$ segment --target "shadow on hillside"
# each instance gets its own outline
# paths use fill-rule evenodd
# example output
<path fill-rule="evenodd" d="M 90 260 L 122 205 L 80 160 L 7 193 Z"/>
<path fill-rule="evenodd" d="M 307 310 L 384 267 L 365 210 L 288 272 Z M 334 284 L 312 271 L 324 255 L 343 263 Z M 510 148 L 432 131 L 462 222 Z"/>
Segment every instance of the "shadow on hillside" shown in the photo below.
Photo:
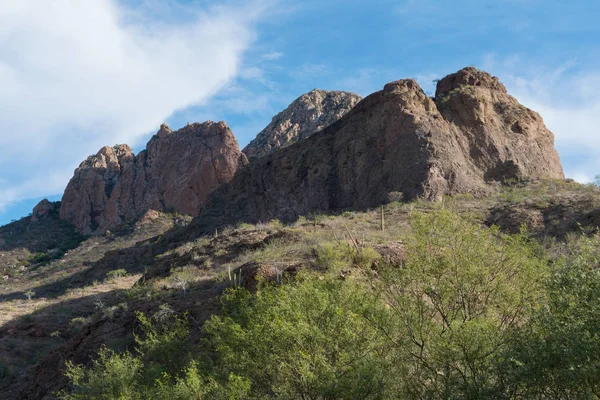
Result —
<path fill-rule="evenodd" d="M 69 290 L 80 289 L 105 280 L 108 272 L 118 269 L 123 269 L 129 274 L 143 273 L 148 265 L 156 264 L 170 263 L 173 255 L 166 255 L 159 260 L 155 260 L 155 254 L 161 254 L 155 250 L 153 241 L 152 242 L 140 243 L 132 247 L 107 252 L 101 259 L 95 262 L 84 264 L 85 269 L 71 275 L 43 285 L 36 287 L 35 291 L 37 297 L 43 297 L 53 299 L 65 294 Z M 10 292 L 12 293 L 0 294 L 0 302 L 24 298 L 24 292 Z"/>
<path fill-rule="evenodd" d="M 138 327 L 136 312 L 140 311 L 148 315 L 154 314 L 163 303 L 179 315 L 188 312 L 193 341 L 198 341 L 199 331 L 204 322 L 219 309 L 218 298 L 226 286 L 222 283 L 211 281 L 203 281 L 191 286 L 184 297 L 181 291 L 162 290 L 149 297 L 145 296 L 128 300 L 123 297 L 123 291 L 115 290 L 96 295 L 90 295 L 57 303 L 11 321 L 0 328 L 0 364 L 9 372 L 0 377 L 0 398 L 41 399 L 68 386 L 68 381 L 64 374 L 66 360 L 79 364 L 89 365 L 99 349 L 104 345 L 116 351 L 133 350 L 133 334 Z"/>
<path fill-rule="evenodd" d="M 30 217 L 25 217 L 21 219 L 0 227 L 0 251 L 6 252 L 21 248 L 26 249 L 32 253 L 43 252 L 53 249 L 64 252 L 75 247 L 84 240 L 86 236 L 79 234 L 73 225 L 59 219 L 58 214 L 33 222 Z"/>

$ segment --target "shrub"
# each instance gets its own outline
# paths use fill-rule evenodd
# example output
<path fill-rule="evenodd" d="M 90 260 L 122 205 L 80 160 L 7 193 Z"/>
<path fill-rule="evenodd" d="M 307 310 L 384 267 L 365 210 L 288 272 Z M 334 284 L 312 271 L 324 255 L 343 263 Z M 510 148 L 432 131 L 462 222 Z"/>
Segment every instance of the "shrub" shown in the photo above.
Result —
<path fill-rule="evenodd" d="M 188 367 L 195 367 L 189 363 L 191 357 L 187 352 L 186 341 L 189 333 L 186 318 L 172 315 L 166 320 L 159 320 L 146 317 L 144 314 L 138 313 L 138 318 L 143 333 L 135 335 L 136 355 L 129 352 L 118 354 L 107 348 L 102 348 L 89 369 L 67 362 L 67 377 L 73 382 L 73 389 L 71 393 L 64 392 L 59 395 L 64 399 L 123 399 L 132 400 L 154 398 L 158 399 L 189 398 L 194 397 L 168 397 L 165 387 L 176 387 L 180 394 L 186 387 L 191 394 L 194 388 L 186 386 L 193 384 Z M 166 397 L 157 397 L 162 393 Z"/>
<path fill-rule="evenodd" d="M 383 306 L 374 295 L 357 282 L 343 281 L 330 276 L 317 276 L 313 274 L 301 274 L 296 282 L 288 285 L 264 285 L 255 296 L 242 289 L 230 290 L 223 299 L 225 315 L 221 317 L 214 317 L 205 324 L 211 350 L 216 351 L 217 359 L 213 367 L 214 376 L 226 378 L 231 372 L 250 381 L 252 395 L 256 398 L 280 398 L 285 399 L 308 398 L 380 398 L 391 387 L 387 383 L 395 379 L 388 371 L 388 350 L 375 325 L 370 321 L 382 319 Z"/>
<path fill-rule="evenodd" d="M 380 278 L 375 283 L 393 314 L 392 325 L 383 328 L 400 362 L 407 366 L 405 378 L 407 383 L 402 398 L 501 398 L 506 389 L 497 367 L 502 352 L 510 343 L 510 331 L 524 322 L 536 303 L 542 298 L 546 267 L 535 255 L 524 234 L 513 236 L 503 235 L 495 228 L 490 229 L 474 224 L 447 210 L 441 209 L 431 213 L 414 213 L 412 219 L 413 232 L 406 245 L 406 261 L 403 268 L 392 267 L 380 269 Z"/>
<path fill-rule="evenodd" d="M 143 394 L 137 384 L 143 367 L 142 361 L 128 352 L 117 354 L 106 348 L 101 348 L 97 359 L 93 361 L 91 368 L 87 370 L 82 365 L 73 365 L 70 361 L 66 362 L 67 370 L 66 375 L 73 383 L 73 393 L 62 392 L 61 398 L 72 400 L 97 399 L 101 400 L 124 399 L 143 399 Z"/>
<path fill-rule="evenodd" d="M 107 273 L 106 276 L 106 280 L 108 281 L 112 281 L 125 276 L 127 275 L 127 271 L 124 269 L 115 269 L 117 270 L 112 270 Z"/>
<path fill-rule="evenodd" d="M 558 261 L 548 284 L 548 301 L 540 306 L 529 323 L 522 327 L 513 347 L 507 357 L 512 361 L 509 366 L 512 372 L 511 379 L 520 384 L 522 390 L 531 398 L 599 398 L 600 392 L 600 318 L 600 237 L 579 237 L 576 246 L 570 245 L 569 254 Z"/>
<path fill-rule="evenodd" d="M 48 253 L 42 252 L 38 252 L 33 255 L 29 261 L 32 263 L 43 263 L 48 262 L 52 260 L 52 258 Z"/>

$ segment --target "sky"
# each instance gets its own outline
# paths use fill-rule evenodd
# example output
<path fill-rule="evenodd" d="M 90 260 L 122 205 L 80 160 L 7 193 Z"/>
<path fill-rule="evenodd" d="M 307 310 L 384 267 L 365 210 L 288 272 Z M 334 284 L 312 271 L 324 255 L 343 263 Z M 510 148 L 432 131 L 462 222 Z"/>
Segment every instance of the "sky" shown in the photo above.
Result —
<path fill-rule="evenodd" d="M 58 201 L 78 164 L 103 146 L 126 143 L 139 152 L 164 121 L 175 130 L 190 122 L 226 120 L 243 148 L 274 116 L 300 95 L 315 88 L 351 91 L 365 96 L 400 78 L 416 78 L 426 93 L 434 93 L 433 80 L 471 65 L 496 75 L 520 102 L 540 113 L 551 130 L 567 176 L 588 183 L 600 172 L 600 61 L 600 2 L 596 0 L 393 0 L 88 0 L 2 0 L 0 7 L 0 179 L 0 225 L 27 215 L 42 197 Z"/>

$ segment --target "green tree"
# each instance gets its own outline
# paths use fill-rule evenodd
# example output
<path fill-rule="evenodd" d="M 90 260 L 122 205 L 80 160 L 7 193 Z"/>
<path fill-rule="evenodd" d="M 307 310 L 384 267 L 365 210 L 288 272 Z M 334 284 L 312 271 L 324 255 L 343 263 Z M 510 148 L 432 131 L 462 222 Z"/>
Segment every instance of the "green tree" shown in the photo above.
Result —
<path fill-rule="evenodd" d="M 395 377 L 389 373 L 389 355 L 387 347 L 379 331 L 372 321 L 384 318 L 385 312 L 381 302 L 362 284 L 350 278 L 345 281 L 333 276 L 317 276 L 313 274 L 303 274 L 293 283 L 277 286 L 265 285 L 254 296 L 242 289 L 228 291 L 223 300 L 226 315 L 212 318 L 206 325 L 211 347 L 218 354 L 214 373 L 226 376 L 231 372 L 248 379 L 251 385 L 252 398 L 303 399 L 372 399 L 384 398 Z"/>
<path fill-rule="evenodd" d="M 403 398 L 473 399 L 506 397 L 509 390 L 498 368 L 506 348 L 510 346 L 511 332 L 525 320 L 535 305 L 543 297 L 543 285 L 546 274 L 546 264 L 536 256 L 525 234 L 511 236 L 500 233 L 497 228 L 489 229 L 469 221 L 448 210 L 441 209 L 429 214 L 415 213 L 412 219 L 412 235 L 406 246 L 406 263 L 402 268 L 394 267 L 382 268 L 378 278 L 373 281 L 393 313 L 392 326 L 381 326 L 397 355 L 397 365 L 407 365 Z"/>
<path fill-rule="evenodd" d="M 574 398 L 581 399 L 600 398 L 600 239 L 596 237 L 582 237 L 570 246 L 569 254 L 557 262 L 554 271 L 548 284 L 548 302 L 537 311 L 530 323 L 522 327 L 511 354 L 513 373 L 512 379 L 521 383 L 521 389 L 528 397 L 566 399 Z"/>

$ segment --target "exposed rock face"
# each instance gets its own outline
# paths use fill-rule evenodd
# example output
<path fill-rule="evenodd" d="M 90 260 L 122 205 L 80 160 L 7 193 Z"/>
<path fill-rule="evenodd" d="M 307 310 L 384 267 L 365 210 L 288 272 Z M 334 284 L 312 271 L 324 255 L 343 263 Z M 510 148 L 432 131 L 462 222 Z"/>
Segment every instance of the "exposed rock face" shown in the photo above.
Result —
<path fill-rule="evenodd" d="M 49 217 L 54 214 L 58 213 L 60 208 L 61 204 L 60 202 L 51 202 L 46 199 L 41 200 L 34 208 L 31 217 L 31 221 L 35 222 Z"/>
<path fill-rule="evenodd" d="M 389 193 L 401 191 L 406 199 L 418 197 L 436 200 L 447 194 L 463 193 L 484 194 L 494 189 L 492 184 L 514 179 L 564 178 L 559 158 L 553 146 L 554 135 L 544 126 L 542 118 L 536 113 L 519 104 L 493 76 L 473 68 L 466 68 L 441 80 L 434 99 L 427 97 L 415 81 L 408 79 L 387 84 L 384 89 L 365 98 L 341 119 L 310 138 L 257 160 L 238 172 L 233 181 L 214 192 L 201 215 L 193 223 L 195 230 L 210 229 L 215 226 L 244 220 L 252 222 L 274 218 L 291 220 L 314 211 L 332 211 L 350 208 L 357 209 L 372 207 L 386 202 Z"/>
<path fill-rule="evenodd" d="M 287 108 L 273 118 L 271 123 L 263 130 L 257 136 L 243 151 L 250 160 L 259 158 L 276 150 L 290 145 L 300 140 L 307 138 L 316 132 L 330 125 L 338 120 L 354 107 L 362 98 L 357 94 L 339 91 L 327 91 L 315 89 L 298 98 Z"/>
<path fill-rule="evenodd" d="M 76 170 L 63 196 L 60 217 L 76 226 L 83 234 L 96 233 L 115 228 L 124 223 L 133 222 L 149 210 L 174 211 L 195 216 L 212 191 L 232 178 L 239 165 L 248 163 L 240 149 L 231 131 L 224 122 L 194 123 L 175 132 L 163 124 L 158 132 L 147 144 L 146 150 L 135 156 L 128 145 L 102 148 L 96 155 L 88 157 Z"/>

